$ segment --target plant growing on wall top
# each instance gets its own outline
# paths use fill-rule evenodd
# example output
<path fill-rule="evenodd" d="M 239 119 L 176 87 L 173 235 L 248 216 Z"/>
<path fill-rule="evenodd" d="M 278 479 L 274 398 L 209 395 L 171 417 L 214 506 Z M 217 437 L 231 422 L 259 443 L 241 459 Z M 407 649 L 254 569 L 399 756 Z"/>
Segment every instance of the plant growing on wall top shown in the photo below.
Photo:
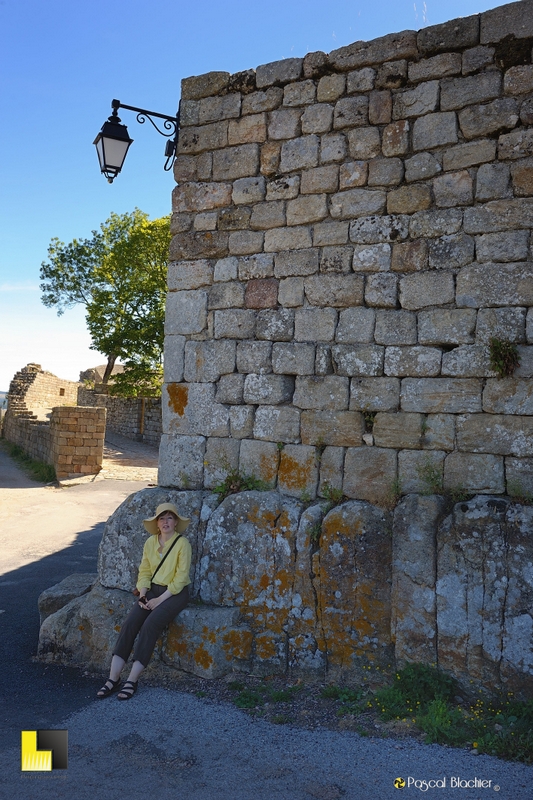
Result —
<path fill-rule="evenodd" d="M 489 344 L 490 360 L 490 365 L 493 370 L 496 371 L 500 379 L 511 375 L 520 364 L 520 358 L 516 344 L 511 342 L 492 337 Z"/>

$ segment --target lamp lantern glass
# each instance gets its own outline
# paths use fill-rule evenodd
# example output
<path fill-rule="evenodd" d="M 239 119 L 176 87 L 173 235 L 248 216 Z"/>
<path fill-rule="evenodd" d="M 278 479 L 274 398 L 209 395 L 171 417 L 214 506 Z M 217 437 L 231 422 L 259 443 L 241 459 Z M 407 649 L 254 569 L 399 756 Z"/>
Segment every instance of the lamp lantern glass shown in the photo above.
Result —
<path fill-rule="evenodd" d="M 101 171 L 106 177 L 109 183 L 120 173 L 130 145 L 133 141 L 129 136 L 128 131 L 126 126 L 121 124 L 118 116 L 112 116 L 105 122 L 93 143 L 96 147 Z"/>

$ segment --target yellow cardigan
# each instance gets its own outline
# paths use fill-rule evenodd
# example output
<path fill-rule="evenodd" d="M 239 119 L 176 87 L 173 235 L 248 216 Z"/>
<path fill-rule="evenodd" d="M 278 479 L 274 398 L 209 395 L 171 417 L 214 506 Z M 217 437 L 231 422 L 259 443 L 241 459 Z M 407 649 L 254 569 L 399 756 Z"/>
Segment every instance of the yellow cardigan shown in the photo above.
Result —
<path fill-rule="evenodd" d="M 190 542 L 182 535 L 157 573 L 155 583 L 166 586 L 171 593 L 175 595 L 182 591 L 184 587 L 191 583 L 189 575 L 192 551 Z M 150 588 L 152 576 L 177 534 L 165 543 L 162 555 L 158 551 L 159 544 L 157 535 L 150 535 L 144 546 L 143 555 L 138 574 L 137 589 Z"/>

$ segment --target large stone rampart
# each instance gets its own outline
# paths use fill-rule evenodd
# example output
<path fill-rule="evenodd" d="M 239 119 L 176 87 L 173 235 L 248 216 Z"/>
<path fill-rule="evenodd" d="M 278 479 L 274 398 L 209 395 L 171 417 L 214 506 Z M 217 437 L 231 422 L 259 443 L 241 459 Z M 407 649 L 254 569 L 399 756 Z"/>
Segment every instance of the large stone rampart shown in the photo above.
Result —
<path fill-rule="evenodd" d="M 332 486 L 350 498 L 382 502 L 394 487 L 406 492 L 427 490 L 428 475 L 435 484 L 482 493 L 533 492 L 533 269 L 530 233 L 533 221 L 533 2 L 525 0 L 475 16 L 353 44 L 328 54 L 314 53 L 269 64 L 239 74 L 213 73 L 183 80 L 179 153 L 176 162 L 167 307 L 160 484 L 174 487 L 211 488 L 231 469 L 255 474 L 288 496 L 324 496 Z M 489 338 L 516 344 L 522 362 L 511 377 L 500 380 L 489 364 Z"/>

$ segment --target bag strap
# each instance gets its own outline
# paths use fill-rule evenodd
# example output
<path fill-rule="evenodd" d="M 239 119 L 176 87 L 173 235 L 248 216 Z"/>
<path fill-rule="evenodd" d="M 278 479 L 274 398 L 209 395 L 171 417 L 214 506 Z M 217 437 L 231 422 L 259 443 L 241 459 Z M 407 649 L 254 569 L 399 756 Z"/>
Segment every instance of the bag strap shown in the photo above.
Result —
<path fill-rule="evenodd" d="M 162 566 L 165 560 L 170 553 L 172 549 L 179 539 L 181 538 L 182 534 L 178 534 L 177 538 L 176 538 L 163 558 L 157 567 L 152 576 L 151 581 L 152 583 L 154 580 L 154 578 L 158 571 Z"/>

